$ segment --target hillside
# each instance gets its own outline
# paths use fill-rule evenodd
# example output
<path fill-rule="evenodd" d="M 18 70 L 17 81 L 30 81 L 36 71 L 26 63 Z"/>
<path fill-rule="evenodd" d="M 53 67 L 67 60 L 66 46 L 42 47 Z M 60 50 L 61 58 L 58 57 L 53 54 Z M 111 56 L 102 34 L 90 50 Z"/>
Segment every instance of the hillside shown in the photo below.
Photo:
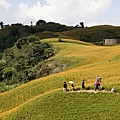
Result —
<path fill-rule="evenodd" d="M 46 77 L 40 78 L 23 85 L 12 90 L 11 91 L 0 94 L 0 112 L 1 120 L 4 120 L 6 117 L 6 120 L 17 120 L 21 119 L 26 120 L 35 120 L 42 119 L 46 120 L 59 119 L 63 120 L 66 119 L 96 119 L 96 112 L 99 119 L 103 120 L 108 119 L 119 119 L 119 112 L 120 106 L 118 102 L 120 98 L 119 94 L 105 93 L 96 93 L 98 94 L 90 93 L 62 93 L 62 86 L 64 81 L 68 82 L 72 79 L 75 83 L 75 90 L 81 88 L 81 81 L 84 77 L 88 80 L 85 82 L 86 87 L 90 86 L 90 89 L 94 89 L 93 85 L 98 75 L 102 76 L 103 80 L 103 85 L 105 89 L 110 91 L 110 90 L 114 85 L 118 93 L 120 93 L 120 80 L 119 75 L 120 67 L 120 46 L 98 46 L 85 42 L 73 40 L 66 39 L 62 39 L 62 42 L 59 42 L 58 39 L 51 39 L 42 40 L 52 44 L 55 49 L 59 49 L 58 53 L 49 60 L 52 61 L 56 61 L 60 62 L 60 61 L 64 62 L 67 67 L 64 71 L 59 73 L 50 75 Z M 68 89 L 71 90 L 71 87 L 68 83 Z M 107 100 L 107 105 L 105 104 Z"/>
<path fill-rule="evenodd" d="M 83 28 L 75 28 L 69 31 L 66 31 L 62 32 L 59 34 L 61 37 L 74 39 L 78 40 L 82 40 L 83 41 L 92 43 L 98 45 L 104 45 L 103 39 L 109 39 L 116 38 L 120 38 L 120 27 L 118 26 L 102 25 L 98 25 L 100 26 L 95 26 Z"/>
<path fill-rule="evenodd" d="M 81 40 L 85 42 L 89 42 L 98 45 L 104 45 L 103 40 L 105 38 L 120 38 L 120 27 L 118 26 L 105 25 L 101 25 L 89 27 L 82 28 L 80 27 L 71 26 L 63 25 L 59 23 L 51 22 L 49 22 L 42 25 L 39 25 L 31 26 L 19 24 L 13 24 L 2 29 L 0 29 L 0 52 L 3 52 L 4 50 L 13 46 L 17 40 L 18 39 L 23 37 L 27 37 L 31 35 L 35 35 L 39 37 L 40 39 L 51 38 L 67 38 L 72 39 Z M 1 57 L 1 53 L 0 54 L 0 59 Z"/>
<path fill-rule="evenodd" d="M 6 49 L 14 46 L 15 42 L 20 38 L 25 37 L 27 37 L 31 35 L 37 35 L 40 39 L 49 38 L 55 38 L 56 36 L 56 39 L 59 35 L 55 33 L 57 32 L 61 32 L 71 30 L 73 29 L 73 27 L 65 26 L 67 25 L 62 25 L 58 23 L 50 22 L 49 22 L 43 25 L 37 25 L 33 26 L 23 25 L 21 23 L 17 23 L 9 25 L 10 26 L 5 27 L 2 29 L 0 29 L 0 52 L 2 52 Z"/>

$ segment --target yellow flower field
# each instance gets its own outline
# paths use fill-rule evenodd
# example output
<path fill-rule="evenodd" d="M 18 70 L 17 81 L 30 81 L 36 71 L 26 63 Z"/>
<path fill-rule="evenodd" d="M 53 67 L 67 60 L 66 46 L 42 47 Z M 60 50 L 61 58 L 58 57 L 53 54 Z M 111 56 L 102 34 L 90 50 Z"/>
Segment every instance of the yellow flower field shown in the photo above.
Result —
<path fill-rule="evenodd" d="M 55 74 L 35 80 L 16 88 L 8 92 L 7 92 L 0 94 L 0 112 L 2 116 L 5 116 L 6 114 L 10 114 L 13 109 L 17 108 L 26 102 L 34 99 L 36 96 L 43 95 L 48 92 L 53 91 L 62 90 L 62 85 L 65 80 L 67 83 L 71 80 L 75 82 L 75 87 L 81 87 L 81 81 L 83 78 L 87 79 L 86 83 L 85 84 L 86 86 L 90 86 L 92 88 L 97 76 L 101 76 L 103 80 L 102 81 L 104 87 L 108 89 L 111 89 L 114 85 L 119 93 L 120 91 L 120 74 L 119 76 L 120 70 L 120 45 L 116 46 L 95 46 L 95 45 L 79 41 L 73 40 L 63 39 L 64 42 L 60 42 L 59 43 L 57 39 L 47 39 L 43 41 L 45 41 L 50 42 L 53 46 L 58 52 L 55 56 L 50 59 L 54 61 L 61 61 L 65 63 L 67 67 L 65 68 L 63 72 Z M 70 89 L 70 87 L 68 84 L 68 89 Z"/>

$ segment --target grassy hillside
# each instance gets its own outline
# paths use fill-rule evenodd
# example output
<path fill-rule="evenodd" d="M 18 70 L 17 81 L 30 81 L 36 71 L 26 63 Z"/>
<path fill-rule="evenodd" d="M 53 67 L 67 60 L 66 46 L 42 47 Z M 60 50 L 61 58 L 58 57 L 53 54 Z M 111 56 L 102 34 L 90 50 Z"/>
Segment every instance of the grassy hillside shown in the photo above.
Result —
<path fill-rule="evenodd" d="M 100 26 L 95 26 L 89 27 L 82 29 L 84 28 L 80 29 L 82 28 L 74 28 L 73 30 L 67 31 L 62 32 L 58 33 L 61 37 L 73 39 L 80 40 L 92 43 L 99 45 L 104 45 L 103 40 L 104 39 L 119 38 L 120 38 L 120 34 L 119 30 L 120 32 L 120 27 L 118 26 L 102 25 L 98 25 Z"/>
<path fill-rule="evenodd" d="M 60 50 L 57 55 L 51 58 L 50 61 L 60 61 L 64 62 L 67 67 L 63 72 L 38 79 L 23 85 L 12 90 L 8 92 L 0 94 L 0 115 L 2 120 L 6 119 L 13 120 L 39 120 L 40 118 L 45 120 L 60 119 L 72 119 L 96 119 L 96 112 L 99 119 L 103 120 L 107 119 L 112 120 L 118 118 L 120 106 L 118 101 L 120 98 L 119 94 L 105 93 L 96 93 L 98 94 L 90 93 L 62 93 L 62 85 L 65 80 L 67 83 L 72 79 L 75 83 L 75 88 L 77 89 L 81 87 L 81 79 L 86 78 L 87 80 L 85 85 L 93 89 L 93 85 L 97 76 L 100 75 L 103 79 L 103 85 L 106 90 L 110 90 L 114 85 L 119 93 L 120 91 L 120 80 L 119 75 L 120 67 L 120 46 L 97 46 L 87 43 L 79 41 L 63 39 L 61 43 L 56 39 L 47 39 L 43 41 L 50 42 L 53 46 L 55 48 Z M 67 89 L 71 90 L 70 84 Z M 106 104 L 107 101 L 107 106 Z"/>
<path fill-rule="evenodd" d="M 108 120 L 106 119 L 113 120 L 119 120 L 119 116 L 120 112 L 119 111 L 120 107 L 120 103 L 118 102 L 120 98 L 120 96 L 114 94 L 108 93 L 100 93 L 96 94 L 92 93 L 65 93 L 65 94 L 59 91 L 52 93 L 44 95 L 45 96 L 39 96 L 39 98 L 37 98 L 29 102 L 22 106 L 18 109 L 13 112 L 5 119 L 8 120 L 40 120 L 38 119 L 47 120 L 87 120 L 85 119 L 92 120 L 96 120 L 96 115 L 97 117 L 97 119 L 104 120 Z M 105 104 L 106 102 L 107 100 L 107 104 Z"/>
<path fill-rule="evenodd" d="M 94 43 L 92 44 L 102 45 L 104 44 L 103 41 L 104 38 L 108 39 L 111 38 L 120 38 L 120 28 L 119 26 L 103 25 L 89 27 L 83 28 L 71 26 L 61 25 L 63 24 L 52 22 L 48 22 L 48 23 L 41 25 L 30 26 L 26 25 L 18 24 L 14 24 L 10 26 L 6 27 L 2 29 L 0 29 L 0 52 L 4 52 L 4 50 L 13 46 L 14 46 L 15 42 L 20 38 L 25 37 L 32 35 L 36 35 L 37 36 L 41 39 L 50 38 L 57 38 L 57 37 L 73 39 L 80 40 L 87 42 Z M 1 58 L 1 54 L 0 56 Z"/>

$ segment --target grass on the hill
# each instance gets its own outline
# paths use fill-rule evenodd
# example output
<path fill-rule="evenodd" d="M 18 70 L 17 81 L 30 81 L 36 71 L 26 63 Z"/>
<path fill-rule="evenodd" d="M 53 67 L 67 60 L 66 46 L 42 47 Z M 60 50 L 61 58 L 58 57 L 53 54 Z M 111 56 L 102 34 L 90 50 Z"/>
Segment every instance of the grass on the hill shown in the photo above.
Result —
<path fill-rule="evenodd" d="M 80 112 L 79 107 L 78 110 L 73 114 L 76 114 L 75 118 L 83 117 L 86 113 L 88 117 L 88 118 L 92 117 L 91 112 L 84 112 L 89 110 L 95 112 L 98 110 L 99 115 L 97 117 L 103 116 L 103 119 L 109 119 L 109 116 L 106 116 L 108 114 L 112 115 L 115 111 L 116 112 L 114 117 L 117 118 L 118 114 L 118 108 L 116 108 L 115 104 L 118 103 L 119 97 L 119 95 L 106 94 L 90 94 L 93 95 L 89 98 L 91 99 L 84 97 L 90 95 L 88 94 L 78 93 L 72 94 L 75 99 L 71 99 L 70 95 L 66 93 L 67 97 L 63 93 L 57 93 L 55 94 L 51 92 L 53 91 L 58 91 L 60 88 L 62 91 L 62 86 L 64 81 L 68 82 L 67 83 L 72 79 L 75 83 L 75 88 L 81 87 L 81 80 L 84 78 L 88 79 L 87 80 L 85 85 L 90 86 L 92 90 L 93 89 L 93 85 L 97 76 L 99 75 L 102 76 L 103 80 L 103 85 L 106 89 L 110 90 L 113 86 L 115 86 L 117 91 L 120 92 L 120 80 L 119 75 L 120 67 L 120 46 L 97 46 L 90 44 L 75 41 L 75 43 L 68 41 L 70 40 L 65 40 L 65 42 L 58 42 L 58 40 L 51 39 L 51 40 L 52 41 L 48 40 L 47 41 L 52 43 L 55 48 L 59 50 L 58 54 L 51 59 L 53 61 L 60 61 L 64 62 L 67 66 L 63 72 L 38 79 L 14 89 L 8 92 L 0 94 L 0 112 L 3 118 L 7 115 L 9 115 L 8 120 L 11 115 L 10 119 L 14 120 L 14 118 L 18 117 L 18 119 L 23 118 L 21 119 L 27 119 L 26 117 L 22 118 L 22 115 L 24 113 L 29 115 L 32 116 L 31 119 L 35 116 L 35 120 L 37 120 L 41 118 L 45 119 L 45 115 L 47 120 L 46 111 L 47 107 L 48 107 L 47 103 L 51 102 L 51 107 L 47 110 L 52 111 L 51 109 L 55 110 L 54 106 L 53 108 L 55 101 L 59 104 L 61 104 L 61 100 L 62 100 L 66 97 L 66 101 L 73 101 L 73 105 L 75 105 L 75 100 L 80 106 L 79 99 L 81 99 L 83 103 L 85 99 L 88 100 L 84 103 L 92 105 L 92 99 L 97 98 L 98 101 L 103 100 L 101 105 L 100 103 L 101 110 L 99 111 L 97 106 L 96 108 L 94 105 L 88 108 L 84 107 L 81 108 L 83 112 Z M 53 116 L 50 117 L 50 119 L 55 118 L 57 114 L 58 115 L 58 119 L 62 117 L 63 113 L 60 114 L 59 111 L 63 110 L 65 108 L 62 106 L 55 112 L 53 112 Z M 67 106 L 69 106 L 67 110 L 66 117 L 67 119 L 68 113 L 75 112 L 75 108 L 70 106 L 66 103 Z M 36 100 L 34 101 L 35 97 L 38 97 L 38 101 L 41 101 L 41 105 L 43 104 L 42 110 L 41 108 L 40 110 L 40 104 L 37 109 L 37 106 Z M 110 100 L 111 104 L 107 107 L 108 106 L 105 106 L 107 100 Z M 101 111 L 104 111 L 104 105 L 106 111 L 104 115 L 104 117 L 100 111 Z M 51 93 L 50 96 L 46 94 L 43 94 L 48 92 L 50 91 Z M 108 109 L 113 109 L 113 105 L 115 107 L 113 112 Z M 53 95 L 55 99 L 51 98 L 51 94 L 54 94 Z M 95 115 L 93 113 L 93 119 L 95 119 Z M 31 104 L 31 108 L 30 110 L 29 104 Z M 68 84 L 68 89 L 70 89 L 70 87 Z M 45 103 L 43 101 L 47 100 Z M 28 100 L 30 102 L 27 104 Z M 16 116 L 14 117 L 12 119 L 12 116 Z M 41 115 L 39 112 L 41 111 Z M 33 111 L 34 115 L 32 115 Z M 48 113 L 48 115 L 50 114 L 52 113 Z M 34 107 L 35 102 L 36 104 Z M 40 97 L 43 96 L 42 98 Z M 20 108 L 18 107 L 21 106 Z M 26 113 L 24 112 L 27 111 Z"/>
<path fill-rule="evenodd" d="M 45 95 L 45 96 L 37 98 L 34 100 L 25 104 L 25 105 L 21 107 L 13 113 L 8 116 L 7 116 L 6 120 L 40 120 L 38 119 L 45 120 L 88 120 L 94 120 L 98 119 L 103 120 L 119 120 L 120 108 L 120 101 L 119 103 L 120 96 L 115 94 L 109 93 L 96 93 L 98 94 L 92 93 L 63 93 L 58 91 L 48 94 Z"/>

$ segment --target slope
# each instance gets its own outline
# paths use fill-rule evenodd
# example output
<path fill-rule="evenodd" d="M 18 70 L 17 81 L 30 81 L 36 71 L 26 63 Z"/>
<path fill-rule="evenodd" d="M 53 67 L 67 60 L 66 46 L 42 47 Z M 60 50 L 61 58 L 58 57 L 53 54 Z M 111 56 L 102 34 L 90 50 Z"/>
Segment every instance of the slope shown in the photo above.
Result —
<path fill-rule="evenodd" d="M 86 119 L 91 120 L 95 120 L 97 114 L 97 119 L 104 120 L 108 119 L 111 120 L 119 120 L 119 116 L 120 112 L 119 110 L 120 108 L 120 104 L 119 102 L 120 96 L 115 94 L 109 93 L 96 93 L 98 94 L 90 93 L 82 93 L 78 92 L 74 93 L 64 93 L 60 91 L 54 91 L 52 92 L 43 96 L 40 96 L 37 98 L 29 102 L 20 107 L 6 117 L 6 120 L 49 120 L 58 120 L 56 119 L 63 120 L 82 120 Z M 106 103 L 107 100 L 107 105 Z"/>
<path fill-rule="evenodd" d="M 66 70 L 62 72 L 38 79 L 14 89 L 8 92 L 1 94 L 0 95 L 0 110 L 1 116 L 5 116 L 10 114 L 13 112 L 14 114 L 14 110 L 17 106 L 19 111 L 19 106 L 23 106 L 28 103 L 26 102 L 33 100 L 34 102 L 35 97 L 41 98 L 40 97 L 45 95 L 47 95 L 43 93 L 47 93 L 49 91 L 53 92 L 54 90 L 57 91 L 61 89 L 62 91 L 62 84 L 64 81 L 69 82 L 69 80 L 73 80 L 75 82 L 75 86 L 76 88 L 81 86 L 81 81 L 84 77 L 85 78 L 87 79 L 86 86 L 94 87 L 93 86 L 94 82 L 97 75 L 101 75 L 103 78 L 103 84 L 107 90 L 108 89 L 109 89 L 115 85 L 119 93 L 120 91 L 120 85 L 119 87 L 120 81 L 119 75 L 120 67 L 119 69 L 120 61 L 120 53 L 119 55 L 120 47 L 118 46 L 104 46 L 100 47 L 90 44 L 79 41 L 71 40 L 64 39 L 63 42 L 58 42 L 58 40 L 54 39 L 47 39 L 46 41 L 52 43 L 55 48 L 60 50 L 57 55 L 52 58 L 52 59 L 49 60 L 62 61 L 67 65 Z M 67 88 L 70 89 L 70 86 Z"/>

